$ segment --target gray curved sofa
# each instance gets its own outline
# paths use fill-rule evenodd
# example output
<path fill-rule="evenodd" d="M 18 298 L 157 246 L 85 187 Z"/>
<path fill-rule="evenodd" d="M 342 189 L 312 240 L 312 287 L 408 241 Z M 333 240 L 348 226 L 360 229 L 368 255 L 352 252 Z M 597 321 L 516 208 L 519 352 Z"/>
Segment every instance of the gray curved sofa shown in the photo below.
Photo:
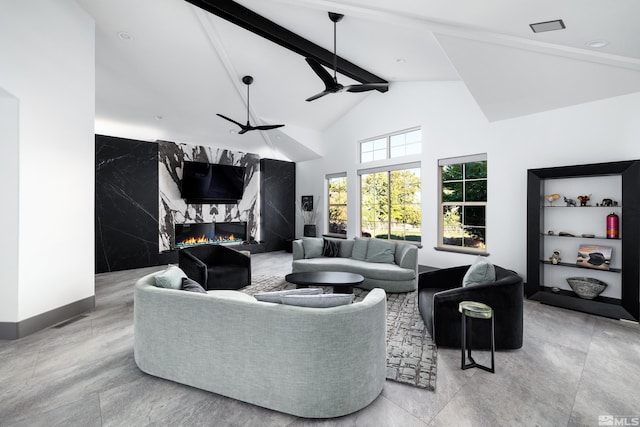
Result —
<path fill-rule="evenodd" d="M 349 414 L 369 405 L 382 392 L 386 374 L 386 295 L 383 289 L 374 289 L 360 302 L 332 308 L 309 308 L 257 301 L 254 297 L 238 291 L 216 290 L 204 294 L 156 287 L 154 273 L 141 278 L 134 287 L 134 356 L 139 369 L 149 374 L 274 410 L 306 418 L 329 418 Z"/>
<path fill-rule="evenodd" d="M 293 241 L 292 249 L 293 255 L 292 272 L 333 271 L 348 272 L 360 274 L 364 277 L 364 282 L 358 286 L 366 289 L 381 288 L 388 292 L 398 293 L 415 291 L 418 286 L 418 249 L 415 245 L 372 238 L 338 239 L 326 238 L 305 238 Z M 324 240 L 334 242 L 339 246 L 337 256 L 325 256 L 326 250 L 318 249 L 318 245 L 322 248 L 324 244 Z"/>

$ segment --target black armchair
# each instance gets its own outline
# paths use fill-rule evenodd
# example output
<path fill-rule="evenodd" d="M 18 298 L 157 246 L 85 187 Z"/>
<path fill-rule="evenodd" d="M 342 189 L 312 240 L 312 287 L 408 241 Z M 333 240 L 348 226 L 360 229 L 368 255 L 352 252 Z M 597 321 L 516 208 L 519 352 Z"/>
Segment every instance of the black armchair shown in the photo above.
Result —
<path fill-rule="evenodd" d="M 188 277 L 196 281 L 208 290 L 217 289 L 238 289 L 249 285 L 251 281 L 251 260 L 249 256 L 223 245 L 215 244 L 207 244 L 181 249 L 178 254 L 179 266 Z"/>
<path fill-rule="evenodd" d="M 523 280 L 517 273 L 495 265 L 496 281 L 461 287 L 463 278 L 470 265 L 438 270 L 421 274 L 419 280 L 418 298 L 419 310 L 427 328 L 437 346 L 461 348 L 461 314 L 458 310 L 458 304 L 462 301 L 476 301 L 489 305 L 494 311 L 496 349 L 517 349 L 522 347 L 523 337 Z M 472 338 L 474 348 L 490 349 L 490 321 L 478 321 L 473 323 Z"/>

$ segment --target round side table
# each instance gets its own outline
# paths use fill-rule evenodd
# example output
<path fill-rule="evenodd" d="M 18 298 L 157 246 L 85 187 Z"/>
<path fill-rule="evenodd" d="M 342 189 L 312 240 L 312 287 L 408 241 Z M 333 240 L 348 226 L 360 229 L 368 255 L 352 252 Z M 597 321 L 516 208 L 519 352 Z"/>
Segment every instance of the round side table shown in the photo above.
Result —
<path fill-rule="evenodd" d="M 495 342 L 495 334 L 493 309 L 487 305 L 479 302 L 471 301 L 463 301 L 459 303 L 459 311 L 461 314 L 461 354 L 462 358 L 461 365 L 461 369 L 479 368 L 495 374 L 494 364 Z M 491 367 L 484 366 L 476 363 L 472 357 L 471 352 L 472 343 L 471 337 L 472 319 L 478 319 L 491 320 Z M 469 322 L 469 329 L 470 331 L 467 344 L 467 322 Z M 465 363 L 468 357 L 469 363 Z"/>

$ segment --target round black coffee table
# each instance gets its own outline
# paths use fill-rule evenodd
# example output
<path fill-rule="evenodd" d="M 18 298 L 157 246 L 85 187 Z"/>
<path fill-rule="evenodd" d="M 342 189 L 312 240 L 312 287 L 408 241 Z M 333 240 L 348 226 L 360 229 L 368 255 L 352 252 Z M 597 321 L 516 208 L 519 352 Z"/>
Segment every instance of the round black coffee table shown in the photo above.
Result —
<path fill-rule="evenodd" d="M 353 293 L 353 286 L 361 284 L 364 280 L 363 276 L 359 274 L 343 272 L 320 271 L 318 272 L 304 272 L 292 273 L 285 276 L 285 280 L 290 283 L 295 284 L 297 288 L 306 288 L 310 286 L 332 286 L 335 293 Z"/>

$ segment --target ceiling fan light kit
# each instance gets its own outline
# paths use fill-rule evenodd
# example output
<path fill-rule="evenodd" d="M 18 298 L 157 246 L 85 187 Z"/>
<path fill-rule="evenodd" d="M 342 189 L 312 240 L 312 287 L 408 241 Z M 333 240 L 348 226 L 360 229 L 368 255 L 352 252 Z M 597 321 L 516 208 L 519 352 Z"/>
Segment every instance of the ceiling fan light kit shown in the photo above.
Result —
<path fill-rule="evenodd" d="M 241 129 L 237 134 L 244 134 L 249 131 L 258 130 L 269 130 L 279 128 L 285 126 L 284 124 L 272 125 L 262 125 L 254 126 L 250 124 L 250 86 L 254 80 L 252 76 L 247 75 L 242 78 L 242 82 L 247 86 L 247 119 L 246 126 L 232 119 L 221 114 L 217 113 L 218 116 L 235 124 L 239 126 Z"/>
<path fill-rule="evenodd" d="M 337 23 L 343 19 L 344 15 L 332 12 L 328 12 L 329 19 L 334 23 L 334 41 L 333 64 L 333 77 L 315 58 L 307 57 L 306 61 L 312 69 L 325 84 L 325 90 L 306 99 L 307 103 L 331 93 L 336 93 L 345 91 L 350 92 L 363 92 L 373 90 L 388 89 L 388 83 L 366 83 L 344 86 L 337 81 Z"/>

